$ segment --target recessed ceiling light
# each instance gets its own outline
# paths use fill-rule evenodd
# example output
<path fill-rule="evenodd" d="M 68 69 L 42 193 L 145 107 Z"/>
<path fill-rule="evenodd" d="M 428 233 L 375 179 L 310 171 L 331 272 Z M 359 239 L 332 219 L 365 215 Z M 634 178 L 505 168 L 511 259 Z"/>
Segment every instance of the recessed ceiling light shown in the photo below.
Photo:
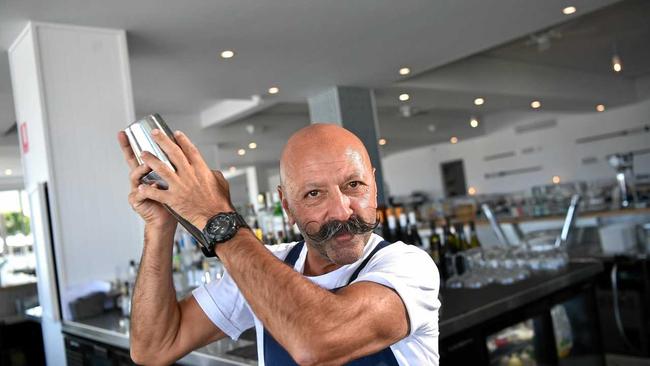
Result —
<path fill-rule="evenodd" d="M 600 112 L 604 112 L 605 110 L 605 105 L 601 104 L 597 104 L 599 105 L 596 105 L 596 111 Z"/>
<path fill-rule="evenodd" d="M 476 194 L 476 188 L 475 188 L 472 186 L 471 185 L 468 189 L 468 194 L 472 196 Z"/>
<path fill-rule="evenodd" d="M 622 71 L 622 65 L 621 58 L 616 54 L 612 56 L 612 67 L 615 72 L 617 72 L 617 73 Z"/>
<path fill-rule="evenodd" d="M 5 175 L 9 176 L 13 174 L 13 173 L 12 169 L 5 169 L 4 174 L 5 172 Z"/>
<path fill-rule="evenodd" d="M 532 109 L 537 109 L 541 107 L 541 102 L 536 100 L 534 101 L 532 101 L 530 105 Z"/>
<path fill-rule="evenodd" d="M 436 126 L 433 124 L 429 124 L 427 127 L 428 131 L 432 133 L 434 133 L 436 130 Z"/>
<path fill-rule="evenodd" d="M 484 98 L 480 97 L 479 97 L 474 100 L 474 104 L 478 106 L 483 105 L 485 101 Z"/>
<path fill-rule="evenodd" d="M 268 93 L 271 94 L 277 94 L 279 92 L 279 88 L 277 87 L 272 87 L 268 89 Z"/>
<path fill-rule="evenodd" d="M 255 149 L 257 148 L 257 144 L 254 142 L 250 142 L 248 145 L 249 149 Z"/>
<path fill-rule="evenodd" d="M 556 175 L 552 177 L 552 183 L 557 184 L 559 184 L 561 181 L 560 176 L 559 176 Z"/>
<path fill-rule="evenodd" d="M 478 119 L 474 117 L 473 118 L 472 117 L 470 121 L 470 125 L 473 129 L 474 128 L 478 127 L 479 123 Z"/>
<path fill-rule="evenodd" d="M 402 101 L 408 101 L 410 99 L 410 95 L 406 93 L 404 93 L 399 95 L 399 100 Z"/>
<path fill-rule="evenodd" d="M 225 50 L 221 52 L 220 55 L 223 59 L 229 59 L 233 57 L 234 57 L 235 54 L 234 51 L 230 50 Z"/>
<path fill-rule="evenodd" d="M 562 12 L 564 13 L 562 14 L 569 15 L 575 13 L 577 9 L 573 6 L 569 6 L 564 8 L 563 8 Z"/>
<path fill-rule="evenodd" d="M 385 138 L 381 138 L 378 140 L 378 144 L 382 146 L 386 145 L 387 141 Z"/>
<path fill-rule="evenodd" d="M 450 139 L 450 143 L 453 144 L 459 143 L 458 142 L 458 138 L 456 136 L 452 136 Z"/>
<path fill-rule="evenodd" d="M 242 148 L 238 150 L 237 153 L 240 156 L 242 156 L 246 154 L 246 150 Z"/>
<path fill-rule="evenodd" d="M 233 173 L 236 171 L 236 167 L 234 166 L 230 166 L 229 169 L 230 172 Z"/>
<path fill-rule="evenodd" d="M 404 76 L 405 75 L 411 74 L 409 73 L 411 72 L 410 68 L 406 67 L 403 67 L 399 69 L 399 74 Z"/>

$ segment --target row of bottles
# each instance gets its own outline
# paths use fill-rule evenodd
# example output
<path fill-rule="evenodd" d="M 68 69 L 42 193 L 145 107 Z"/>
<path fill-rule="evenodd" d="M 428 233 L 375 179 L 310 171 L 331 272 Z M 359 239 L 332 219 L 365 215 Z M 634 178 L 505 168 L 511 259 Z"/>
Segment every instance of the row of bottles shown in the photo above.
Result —
<path fill-rule="evenodd" d="M 465 265 L 461 258 L 456 256 L 457 253 L 476 248 L 480 248 L 481 245 L 477 235 L 474 222 L 460 223 L 452 224 L 449 219 L 445 218 L 444 219 L 431 221 L 431 233 L 429 247 L 429 253 L 439 269 L 442 281 L 454 275 L 461 275 L 465 270 Z"/>
<path fill-rule="evenodd" d="M 438 267 L 443 281 L 455 274 L 462 274 L 464 270 L 464 264 L 456 254 L 474 248 L 480 248 L 481 245 L 477 235 L 474 221 L 454 222 L 448 217 L 432 217 L 428 220 L 419 220 L 415 209 L 407 209 L 401 206 L 394 207 L 378 208 L 377 213 L 378 224 L 375 233 L 381 236 L 386 240 L 392 242 L 400 241 L 417 246 L 428 252 Z M 426 232 L 430 235 L 420 235 Z"/>
<path fill-rule="evenodd" d="M 259 240 L 266 244 L 277 244 L 298 241 L 303 239 L 296 225 L 289 225 L 287 216 L 283 209 L 278 193 L 267 192 L 258 195 L 258 203 L 260 208 L 256 212 L 252 205 L 248 206 L 248 211 L 246 216 L 246 220 Z"/>
<path fill-rule="evenodd" d="M 377 227 L 374 232 L 381 236 L 386 240 L 390 242 L 402 241 L 402 242 L 422 247 L 423 243 L 418 231 L 418 223 L 415 211 L 410 211 L 406 212 L 402 207 L 377 208 Z"/>

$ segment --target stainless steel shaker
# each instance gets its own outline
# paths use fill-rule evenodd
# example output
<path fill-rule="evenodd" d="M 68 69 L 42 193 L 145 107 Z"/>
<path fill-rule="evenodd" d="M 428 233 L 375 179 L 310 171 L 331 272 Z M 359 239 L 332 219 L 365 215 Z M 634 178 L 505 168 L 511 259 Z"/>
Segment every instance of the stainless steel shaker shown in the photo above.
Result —
<path fill-rule="evenodd" d="M 160 115 L 156 114 L 152 114 L 132 123 L 124 130 L 129 140 L 130 145 L 139 164 L 142 165 L 144 162 L 141 157 L 142 153 L 146 151 L 151 153 L 175 171 L 176 169 L 169 158 L 158 144 L 155 142 L 151 133 L 154 129 L 158 129 L 169 137 L 172 141 L 176 142 L 172 132 Z M 198 242 L 201 249 L 205 256 L 210 257 L 216 257 L 215 253 L 208 250 L 208 243 L 201 230 L 197 228 L 181 216 L 168 206 L 164 206 L 177 220 Z M 145 184 L 150 184 L 155 182 L 158 188 L 165 190 L 169 188 L 168 184 L 155 172 L 151 171 L 139 180 Z"/>

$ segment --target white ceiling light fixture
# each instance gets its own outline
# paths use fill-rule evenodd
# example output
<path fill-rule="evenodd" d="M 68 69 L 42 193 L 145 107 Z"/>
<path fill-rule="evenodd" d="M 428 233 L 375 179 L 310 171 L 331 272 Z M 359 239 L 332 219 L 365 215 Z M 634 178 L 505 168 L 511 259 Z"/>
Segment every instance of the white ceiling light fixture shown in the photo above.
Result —
<path fill-rule="evenodd" d="M 541 102 L 537 100 L 533 100 L 535 101 L 532 101 L 530 105 L 532 109 L 537 109 L 541 107 Z"/>
<path fill-rule="evenodd" d="M 605 110 L 606 109 L 604 104 L 598 104 L 597 106 L 596 104 L 596 108 L 595 106 L 597 112 L 604 112 Z"/>
<path fill-rule="evenodd" d="M 409 100 L 410 99 L 410 95 L 406 93 L 403 93 L 399 95 L 399 100 L 404 102 Z"/>
<path fill-rule="evenodd" d="M 237 170 L 235 166 L 230 166 L 229 168 L 229 172 L 233 173 Z"/>
<path fill-rule="evenodd" d="M 385 138 L 381 138 L 378 140 L 378 144 L 381 146 L 383 146 L 387 144 L 387 140 Z"/>
<path fill-rule="evenodd" d="M 403 67 L 399 69 L 399 74 L 403 76 L 409 75 L 411 71 L 410 68 L 406 67 Z"/>
<path fill-rule="evenodd" d="M 484 98 L 480 97 L 479 97 L 474 100 L 474 104 L 477 106 L 480 106 L 484 104 L 485 102 Z"/>
<path fill-rule="evenodd" d="M 453 135 L 450 139 L 450 143 L 453 144 L 457 144 L 459 140 L 458 137 L 454 136 Z"/>
<path fill-rule="evenodd" d="M 476 117 L 472 117 L 470 120 L 470 126 L 473 128 L 477 128 L 479 125 L 479 121 Z"/>
<path fill-rule="evenodd" d="M 268 89 L 268 93 L 271 94 L 277 94 L 279 92 L 279 88 L 277 87 L 272 87 Z"/>
<path fill-rule="evenodd" d="M 622 63 L 621 59 L 619 55 L 615 53 L 612 57 L 612 61 L 611 59 L 612 65 L 612 69 L 616 72 L 618 73 L 622 71 Z"/>
<path fill-rule="evenodd" d="M 257 148 L 257 144 L 254 142 L 250 142 L 248 145 L 249 149 L 255 149 Z"/>
<path fill-rule="evenodd" d="M 471 197 L 472 196 L 476 195 L 477 192 L 475 187 L 471 186 L 468 189 L 468 193 Z"/>
<path fill-rule="evenodd" d="M 427 128 L 430 133 L 434 133 L 436 130 L 436 126 L 433 124 L 429 124 L 427 127 Z"/>
<path fill-rule="evenodd" d="M 221 52 L 220 55 L 223 59 L 229 59 L 235 56 L 235 55 L 234 51 L 230 50 L 225 50 Z"/>
<path fill-rule="evenodd" d="M 563 8 L 562 12 L 564 13 L 562 14 L 569 15 L 573 14 L 577 11 L 576 7 L 572 6 L 568 6 L 564 8 Z"/>
<path fill-rule="evenodd" d="M 13 173 L 12 169 L 5 169 L 5 171 L 4 172 L 6 176 L 11 176 Z"/>
<path fill-rule="evenodd" d="M 238 150 L 237 153 L 240 156 L 244 156 L 246 154 L 246 150 L 242 148 Z"/>

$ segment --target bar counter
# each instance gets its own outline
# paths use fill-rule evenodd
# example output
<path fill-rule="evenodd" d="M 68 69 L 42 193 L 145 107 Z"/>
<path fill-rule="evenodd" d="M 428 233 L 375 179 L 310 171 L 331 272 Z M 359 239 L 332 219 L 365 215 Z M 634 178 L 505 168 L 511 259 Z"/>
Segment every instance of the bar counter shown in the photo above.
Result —
<path fill-rule="evenodd" d="M 541 300 L 556 292 L 590 281 L 603 270 L 603 265 L 597 261 L 587 260 L 581 263 L 575 262 L 570 263 L 568 267 L 558 272 L 543 274 L 537 274 L 526 280 L 509 285 L 490 285 L 480 289 L 444 289 L 441 296 L 442 308 L 440 322 L 440 338 L 443 339 L 481 324 L 486 321 L 509 313 L 528 304 Z"/>
<path fill-rule="evenodd" d="M 446 344 L 462 343 L 469 333 L 474 336 L 477 334 L 486 335 L 488 331 L 495 331 L 516 321 L 520 321 L 519 317 L 531 315 L 529 309 L 536 309 L 533 305 L 542 302 L 549 306 L 565 296 L 556 299 L 557 295 L 567 292 L 575 293 L 573 289 L 593 282 L 596 276 L 604 269 L 600 262 L 591 260 L 580 263 L 573 262 L 566 268 L 557 272 L 534 275 L 528 279 L 512 285 L 490 285 L 480 289 L 443 289 L 441 296 L 442 304 L 440 320 L 440 332 L 441 352 L 444 357 Z M 254 332 L 248 331 L 246 335 L 236 341 L 224 339 L 197 350 L 180 360 L 178 364 L 207 365 L 256 365 L 255 356 L 256 352 Z M 128 349 L 128 325 L 116 311 L 104 315 L 75 322 L 66 322 L 63 326 L 63 332 L 76 337 L 123 349 Z M 521 314 L 517 316 L 511 316 L 515 313 Z"/>

